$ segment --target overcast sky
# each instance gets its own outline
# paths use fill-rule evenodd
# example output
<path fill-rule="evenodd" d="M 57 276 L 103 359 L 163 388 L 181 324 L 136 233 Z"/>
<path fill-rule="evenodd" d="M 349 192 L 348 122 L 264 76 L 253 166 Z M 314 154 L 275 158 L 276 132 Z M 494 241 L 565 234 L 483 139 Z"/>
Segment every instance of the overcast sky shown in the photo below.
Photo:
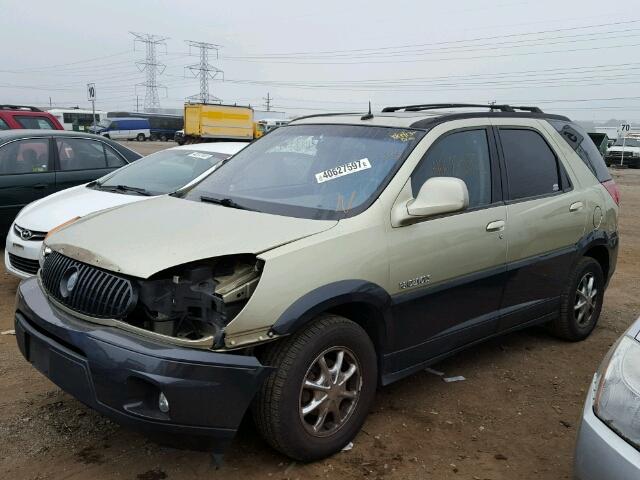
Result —
<path fill-rule="evenodd" d="M 640 1 L 563 0 L 353 1 L 182 1 L 110 0 L 105 2 L 33 0 L 25 1 L 0 0 L 1 22 L 0 102 L 45 105 L 86 107 L 86 82 L 95 82 L 98 96 L 97 108 L 108 110 L 135 109 L 137 94 L 142 107 L 146 89 L 134 86 L 146 79 L 134 62 L 144 59 L 144 45 L 134 43 L 131 31 L 167 36 L 166 47 L 158 46 L 158 60 L 167 66 L 158 79 L 162 107 L 181 107 L 186 96 L 199 93 L 199 82 L 184 67 L 199 60 L 190 54 L 185 39 L 222 45 L 218 60 L 212 53 L 210 63 L 224 71 L 224 81 L 210 81 L 210 91 L 226 103 L 249 103 L 259 108 L 268 92 L 273 98 L 273 108 L 292 115 L 326 111 L 363 111 L 370 99 L 375 108 L 396 104 L 470 101 L 483 103 L 490 101 L 540 105 L 543 109 L 586 120 L 640 119 L 640 12 Z"/>

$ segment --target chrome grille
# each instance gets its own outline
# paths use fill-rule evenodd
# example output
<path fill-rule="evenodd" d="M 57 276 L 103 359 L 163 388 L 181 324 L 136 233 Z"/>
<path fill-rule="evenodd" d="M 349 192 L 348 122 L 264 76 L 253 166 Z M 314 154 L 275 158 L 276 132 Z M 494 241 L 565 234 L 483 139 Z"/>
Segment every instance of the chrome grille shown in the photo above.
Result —
<path fill-rule="evenodd" d="M 64 305 L 72 310 L 91 317 L 122 319 L 134 308 L 137 298 L 136 292 L 132 283 L 129 279 L 67 257 L 57 252 L 52 252 L 45 259 L 41 272 L 42 283 L 48 294 Z M 73 286 L 69 289 L 68 275 L 71 271 L 77 273 Z"/>

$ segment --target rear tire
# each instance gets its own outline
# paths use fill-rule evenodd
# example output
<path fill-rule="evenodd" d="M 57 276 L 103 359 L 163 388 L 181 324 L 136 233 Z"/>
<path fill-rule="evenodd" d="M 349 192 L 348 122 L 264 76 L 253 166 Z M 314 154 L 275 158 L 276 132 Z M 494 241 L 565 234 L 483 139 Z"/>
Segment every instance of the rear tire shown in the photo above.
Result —
<path fill-rule="evenodd" d="M 166 134 L 161 134 L 159 138 L 161 142 L 166 142 L 168 138 Z"/>
<path fill-rule="evenodd" d="M 556 336 L 569 341 L 581 341 L 588 337 L 596 326 L 601 311 L 604 291 L 604 276 L 600 264 L 594 259 L 590 257 L 583 257 L 576 265 L 569 278 L 566 289 L 562 296 L 559 317 L 551 323 L 551 330 Z"/>
<path fill-rule="evenodd" d="M 269 346 L 261 359 L 264 364 L 276 367 L 263 384 L 257 395 L 253 407 L 255 423 L 262 436 L 273 448 L 294 459 L 305 462 L 321 459 L 339 451 L 354 438 L 362 427 L 373 401 L 377 384 L 377 360 L 374 347 L 366 332 L 357 324 L 345 318 L 334 315 L 322 315 L 311 324 L 295 334 Z"/>
<path fill-rule="evenodd" d="M 145 135 L 143 133 L 139 133 L 136 137 L 136 140 L 139 141 L 145 141 Z"/>

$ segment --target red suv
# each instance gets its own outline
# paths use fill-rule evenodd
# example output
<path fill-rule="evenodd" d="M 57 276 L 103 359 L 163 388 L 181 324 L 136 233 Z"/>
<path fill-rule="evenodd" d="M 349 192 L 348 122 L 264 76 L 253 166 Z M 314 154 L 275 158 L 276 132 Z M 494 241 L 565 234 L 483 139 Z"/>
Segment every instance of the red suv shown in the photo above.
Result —
<path fill-rule="evenodd" d="M 64 128 L 56 118 L 52 115 L 35 107 L 15 105 L 0 105 L 0 130 L 19 129 L 44 129 L 63 130 Z"/>

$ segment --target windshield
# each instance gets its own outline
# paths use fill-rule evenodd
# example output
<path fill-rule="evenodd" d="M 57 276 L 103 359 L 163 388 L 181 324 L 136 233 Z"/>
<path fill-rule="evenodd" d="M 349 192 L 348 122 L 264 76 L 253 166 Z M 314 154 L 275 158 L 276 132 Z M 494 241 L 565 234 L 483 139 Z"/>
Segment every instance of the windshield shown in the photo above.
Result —
<path fill-rule="evenodd" d="M 143 189 L 153 194 L 164 194 L 174 192 L 188 183 L 224 159 L 228 158 L 230 154 L 194 150 L 170 149 L 155 153 L 140 159 L 126 167 L 118 170 L 112 175 L 100 183 L 98 187 L 115 187 L 119 185 L 136 188 Z"/>
<path fill-rule="evenodd" d="M 277 129 L 245 148 L 213 175 L 207 177 L 189 192 L 185 198 L 199 202 L 203 198 L 230 199 L 238 206 L 268 213 L 314 219 L 337 219 L 355 215 L 368 207 L 377 197 L 386 184 L 424 134 L 424 131 L 382 127 L 343 125 L 294 125 Z"/>
<path fill-rule="evenodd" d="M 624 140 L 624 145 L 628 147 L 640 147 L 640 141 L 639 139 L 631 138 L 627 138 L 625 139 L 619 138 L 614 145 L 617 146 L 623 146 L 623 142 Z"/>
<path fill-rule="evenodd" d="M 98 121 L 98 126 L 105 128 L 108 128 L 111 122 L 111 120 L 105 119 Z"/>

